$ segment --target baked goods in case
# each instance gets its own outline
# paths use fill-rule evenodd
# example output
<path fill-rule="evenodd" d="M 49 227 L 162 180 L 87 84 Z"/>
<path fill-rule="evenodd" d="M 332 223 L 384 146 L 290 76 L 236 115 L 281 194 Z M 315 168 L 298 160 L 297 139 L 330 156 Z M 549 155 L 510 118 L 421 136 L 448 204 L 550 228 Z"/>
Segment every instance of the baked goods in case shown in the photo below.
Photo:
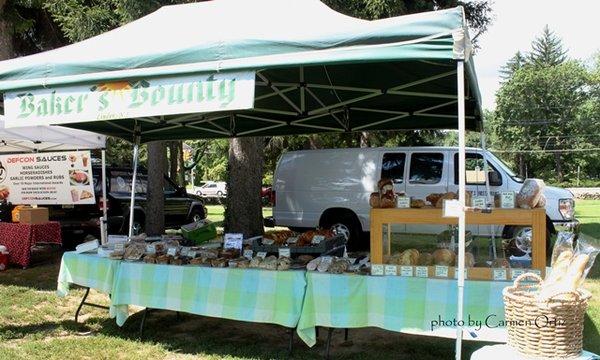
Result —
<path fill-rule="evenodd" d="M 455 258 L 456 256 L 454 252 L 448 249 L 437 249 L 437 250 L 433 252 L 434 264 L 436 265 L 449 266 L 453 266 L 455 262 Z"/>
<path fill-rule="evenodd" d="M 424 200 L 420 199 L 411 199 L 410 203 L 410 207 L 413 208 L 422 208 L 426 206 L 426 204 Z"/>
<path fill-rule="evenodd" d="M 427 252 L 423 252 L 419 254 L 418 265 L 423 266 L 429 266 L 434 265 L 434 259 L 432 254 Z"/>
<path fill-rule="evenodd" d="M 474 267 L 475 265 L 475 259 L 473 254 L 469 252 L 465 252 L 465 267 Z"/>

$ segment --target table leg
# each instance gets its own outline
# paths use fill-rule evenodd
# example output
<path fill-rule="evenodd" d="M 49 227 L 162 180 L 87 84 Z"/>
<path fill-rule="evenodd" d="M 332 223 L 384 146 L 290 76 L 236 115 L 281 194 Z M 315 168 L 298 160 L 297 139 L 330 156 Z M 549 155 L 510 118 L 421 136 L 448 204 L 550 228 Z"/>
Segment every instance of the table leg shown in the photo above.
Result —
<path fill-rule="evenodd" d="M 86 299 L 89 294 L 90 288 L 88 287 L 86 287 L 86 291 L 76 311 L 75 316 L 75 321 L 77 324 L 79 314 L 84 304 Z"/>
<path fill-rule="evenodd" d="M 345 328 L 344 331 L 344 340 L 345 342 L 348 341 L 348 336 L 349 332 L 348 328 Z"/>
<path fill-rule="evenodd" d="M 143 331 L 146 319 L 147 314 L 149 310 L 148 308 L 145 308 L 143 311 L 140 327 L 139 332 L 139 338 L 141 339 L 143 335 Z"/>
<path fill-rule="evenodd" d="M 315 328 L 316 337 L 318 340 L 319 334 L 319 328 L 317 325 Z"/>
<path fill-rule="evenodd" d="M 330 350 L 332 335 L 334 328 L 328 328 L 328 332 L 326 344 L 326 353 L 325 358 L 328 360 L 330 359 Z"/>
<path fill-rule="evenodd" d="M 289 328 L 290 334 L 288 348 L 288 355 L 290 355 L 291 356 L 293 349 L 294 331 L 295 333 L 296 328 Z"/>

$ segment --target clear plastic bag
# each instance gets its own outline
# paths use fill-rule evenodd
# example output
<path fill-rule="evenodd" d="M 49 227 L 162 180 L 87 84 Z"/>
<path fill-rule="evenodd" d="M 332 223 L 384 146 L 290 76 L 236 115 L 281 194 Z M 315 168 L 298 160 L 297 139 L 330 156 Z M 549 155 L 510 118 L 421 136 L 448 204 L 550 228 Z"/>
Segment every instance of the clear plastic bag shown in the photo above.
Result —
<path fill-rule="evenodd" d="M 579 281 L 577 281 L 577 288 L 581 287 L 587 276 L 594 264 L 596 257 L 600 252 L 600 242 L 584 234 L 580 234 L 577 238 L 575 257 L 584 257 L 581 262 L 585 264 L 582 269 L 581 274 L 575 274 L 579 276 Z M 582 261 L 587 259 L 587 261 Z"/>

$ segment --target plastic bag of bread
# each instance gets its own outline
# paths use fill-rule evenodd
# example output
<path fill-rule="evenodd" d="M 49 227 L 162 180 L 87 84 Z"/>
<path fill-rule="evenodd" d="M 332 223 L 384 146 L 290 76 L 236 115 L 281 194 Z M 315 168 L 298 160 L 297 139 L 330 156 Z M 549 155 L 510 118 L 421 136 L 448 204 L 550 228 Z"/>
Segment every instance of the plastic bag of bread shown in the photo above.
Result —
<path fill-rule="evenodd" d="M 532 209 L 537 206 L 541 196 L 545 187 L 543 180 L 537 179 L 526 179 L 523 184 L 519 192 L 516 197 L 516 206 L 519 208 L 528 209 Z"/>
<path fill-rule="evenodd" d="M 369 203 L 372 208 L 380 208 L 380 197 L 378 192 L 372 192 L 369 199 Z"/>

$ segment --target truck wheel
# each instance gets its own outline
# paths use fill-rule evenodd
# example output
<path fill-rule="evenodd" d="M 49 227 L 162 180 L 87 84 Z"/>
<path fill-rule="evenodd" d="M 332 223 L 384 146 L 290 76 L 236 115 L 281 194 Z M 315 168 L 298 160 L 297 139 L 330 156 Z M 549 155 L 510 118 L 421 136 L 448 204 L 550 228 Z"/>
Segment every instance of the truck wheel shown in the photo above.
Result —
<path fill-rule="evenodd" d="M 192 209 L 189 217 L 189 221 L 192 222 L 198 222 L 206 218 L 206 215 L 203 210 L 196 207 Z"/>
<path fill-rule="evenodd" d="M 321 226 L 323 228 L 330 228 L 337 234 L 342 234 L 346 235 L 348 239 L 347 246 L 348 250 L 354 251 L 359 250 L 364 250 L 366 243 L 361 241 L 361 226 L 357 219 L 352 215 L 348 214 L 332 215 L 333 216 L 328 216 L 322 221 Z"/>
<path fill-rule="evenodd" d="M 519 226 L 513 226 L 509 225 L 504 227 L 502 233 L 502 239 L 513 239 L 524 231 L 531 230 L 531 228 Z M 551 239 L 552 233 L 550 229 L 546 228 L 546 255 L 547 259 L 551 258 L 552 246 Z"/>

